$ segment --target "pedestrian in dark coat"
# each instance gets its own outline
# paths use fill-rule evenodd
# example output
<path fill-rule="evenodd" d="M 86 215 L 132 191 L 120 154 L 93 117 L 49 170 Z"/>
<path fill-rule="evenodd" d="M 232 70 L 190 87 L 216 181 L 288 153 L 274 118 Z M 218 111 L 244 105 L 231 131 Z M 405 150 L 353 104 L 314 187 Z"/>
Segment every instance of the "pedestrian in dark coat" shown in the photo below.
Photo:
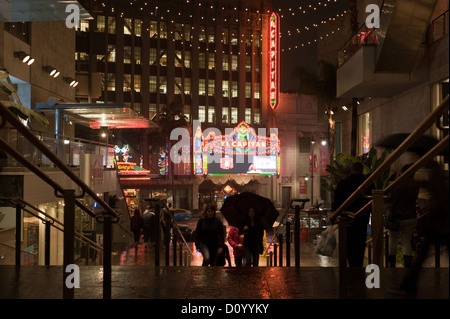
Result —
<path fill-rule="evenodd" d="M 370 215 L 369 213 L 365 213 L 364 215 L 352 221 L 347 228 L 347 258 L 350 267 L 363 267 L 364 255 L 366 245 L 367 233 L 367 226 L 369 221 Z M 359 187 L 366 179 L 363 173 L 363 164 L 358 162 L 353 164 L 350 171 L 350 175 L 340 182 L 339 183 L 334 193 L 334 201 L 332 207 L 333 211 L 337 210 Z M 345 210 L 356 213 L 370 201 L 361 195 L 351 203 Z M 369 187 L 366 191 L 366 194 L 370 194 L 373 187 Z"/>
<path fill-rule="evenodd" d="M 130 227 L 132 232 L 133 232 L 135 244 L 139 243 L 143 227 L 143 218 L 142 218 L 140 210 L 137 208 L 135 208 L 133 214 L 131 218 L 131 222 Z"/>
<path fill-rule="evenodd" d="M 263 245 L 264 229 L 259 221 L 259 219 L 255 217 L 255 208 L 251 207 L 248 213 L 248 217 L 246 225 L 244 227 L 244 240 L 243 242 L 245 258 L 245 266 L 252 266 L 256 267 L 259 266 L 259 255 L 263 253 Z"/>
<path fill-rule="evenodd" d="M 199 220 L 195 232 L 196 232 L 195 241 L 196 247 L 202 254 L 204 259 L 203 260 L 202 266 L 209 266 L 207 265 L 215 266 L 216 264 L 218 254 L 218 250 L 224 243 L 224 237 L 223 224 L 216 216 L 216 209 L 214 205 L 208 205 L 205 210 L 202 217 Z"/>

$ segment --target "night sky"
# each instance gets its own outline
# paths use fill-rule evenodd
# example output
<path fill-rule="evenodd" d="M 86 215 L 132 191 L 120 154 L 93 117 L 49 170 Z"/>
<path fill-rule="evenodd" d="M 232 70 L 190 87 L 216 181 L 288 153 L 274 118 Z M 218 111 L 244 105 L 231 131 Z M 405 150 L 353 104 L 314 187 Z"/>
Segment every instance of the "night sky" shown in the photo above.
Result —
<path fill-rule="evenodd" d="M 312 27 L 313 24 L 320 24 L 321 20 L 327 19 L 341 13 L 348 8 L 348 0 L 310 0 L 273 0 L 273 9 L 281 16 L 281 47 L 285 50 L 281 52 L 280 60 L 281 68 L 280 72 L 281 82 L 281 92 L 294 91 L 298 89 L 298 81 L 290 75 L 294 68 L 303 66 L 313 71 L 316 71 L 317 59 L 317 44 L 306 45 L 309 40 L 312 44 L 317 37 L 317 27 Z M 309 31 L 304 29 L 305 26 L 310 27 Z M 297 32 L 297 28 L 300 29 L 300 34 Z M 316 12 L 312 9 L 316 7 Z M 304 9 L 307 13 L 302 13 Z M 305 46 L 301 47 L 302 42 Z M 323 6 L 326 2 L 327 6 Z M 302 7 L 301 11 L 298 7 Z M 298 48 L 294 48 L 297 44 Z M 279 9 L 283 10 L 280 13 Z"/>

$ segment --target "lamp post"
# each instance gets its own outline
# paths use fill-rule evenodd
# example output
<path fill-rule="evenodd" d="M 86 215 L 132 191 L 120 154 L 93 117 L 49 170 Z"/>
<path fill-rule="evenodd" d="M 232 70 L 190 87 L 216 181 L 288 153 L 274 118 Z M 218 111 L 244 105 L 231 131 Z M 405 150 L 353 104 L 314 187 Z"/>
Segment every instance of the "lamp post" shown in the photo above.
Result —
<path fill-rule="evenodd" d="M 313 207 L 314 203 L 313 201 L 314 197 L 314 150 L 315 140 L 313 139 L 311 139 L 311 166 L 310 164 L 311 172 L 311 204 Z"/>

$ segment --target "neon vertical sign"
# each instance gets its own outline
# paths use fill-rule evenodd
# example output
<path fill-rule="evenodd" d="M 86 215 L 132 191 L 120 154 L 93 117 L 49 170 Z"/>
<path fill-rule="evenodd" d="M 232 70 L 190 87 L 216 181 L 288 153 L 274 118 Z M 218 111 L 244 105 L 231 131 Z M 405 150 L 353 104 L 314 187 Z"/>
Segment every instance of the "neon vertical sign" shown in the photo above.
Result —
<path fill-rule="evenodd" d="M 279 36 L 279 17 L 277 13 L 272 13 L 270 17 L 269 24 L 269 97 L 270 105 L 272 109 L 276 109 L 278 105 L 279 99 L 279 47 L 280 43 Z"/>

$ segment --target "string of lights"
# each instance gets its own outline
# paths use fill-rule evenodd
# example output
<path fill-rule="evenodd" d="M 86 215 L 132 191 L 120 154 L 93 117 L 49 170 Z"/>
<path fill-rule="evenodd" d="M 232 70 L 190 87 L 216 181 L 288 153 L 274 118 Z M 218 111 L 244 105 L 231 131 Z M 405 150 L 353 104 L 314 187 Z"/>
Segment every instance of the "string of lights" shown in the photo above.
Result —
<path fill-rule="evenodd" d="M 319 22 L 297 27 L 294 29 L 286 29 L 282 28 L 279 33 L 280 39 L 287 38 L 292 38 L 300 36 L 300 38 L 295 38 L 296 44 L 280 50 L 283 52 L 295 50 L 315 44 L 319 40 L 331 36 L 341 29 L 337 28 L 327 33 L 323 36 L 306 40 L 301 38 L 305 33 L 312 31 L 316 31 L 321 24 L 326 24 L 335 21 L 336 19 L 345 15 L 347 11 L 344 11 Z M 282 20 L 288 17 L 296 17 L 309 14 L 316 11 L 321 8 L 324 8 L 343 0 L 323 0 L 312 4 L 297 6 L 285 9 L 279 8 L 276 10 Z M 134 0 L 127 3 L 131 6 L 140 5 L 136 10 L 148 12 L 150 15 L 163 21 L 174 23 L 174 20 L 169 20 L 168 16 L 174 14 L 169 7 L 163 9 L 154 3 L 146 2 L 142 3 L 141 1 Z M 247 8 L 240 9 L 239 7 L 227 8 L 223 6 L 219 7 L 199 1 L 198 3 L 194 5 L 202 8 L 201 14 L 199 18 L 206 23 L 209 19 L 213 24 L 217 22 L 218 16 L 207 11 L 218 9 L 236 11 L 237 13 L 240 11 L 259 14 L 262 13 L 258 10 L 254 10 Z M 232 21 L 238 23 L 242 17 L 238 13 L 233 17 L 227 16 L 223 16 L 223 22 L 228 22 Z M 240 42 L 244 42 L 245 34 L 240 34 Z M 112 6 L 110 6 L 111 13 L 116 14 L 116 9 Z M 101 7 L 107 8 L 104 0 L 101 0 Z M 193 0 L 185 0 L 186 4 L 194 4 Z M 195 26 L 193 22 L 190 30 L 195 31 Z M 119 17 L 124 17 L 124 12 L 119 12 Z M 187 13 L 179 12 L 176 15 L 180 16 Z M 194 18 L 192 13 L 188 13 L 189 18 Z M 204 31 L 205 25 L 199 27 Z M 250 18 L 247 16 L 247 22 L 250 22 Z M 192 43 L 187 44 L 192 47 Z M 260 15 L 259 22 L 262 19 Z M 270 14 L 270 11 L 265 12 Z M 100 0 L 93 0 L 96 2 Z"/>

